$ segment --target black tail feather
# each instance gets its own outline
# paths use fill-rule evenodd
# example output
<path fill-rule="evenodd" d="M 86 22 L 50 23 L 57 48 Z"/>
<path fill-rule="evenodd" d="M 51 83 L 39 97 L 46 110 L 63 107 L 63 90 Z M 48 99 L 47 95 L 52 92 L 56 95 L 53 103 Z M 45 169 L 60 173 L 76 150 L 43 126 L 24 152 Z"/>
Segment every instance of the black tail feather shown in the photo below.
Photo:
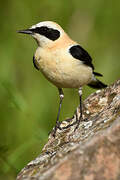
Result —
<path fill-rule="evenodd" d="M 95 72 L 92 73 L 96 76 L 101 76 L 102 78 L 103 75 L 99 73 Z"/>
<path fill-rule="evenodd" d="M 101 89 L 106 87 L 108 86 L 100 81 L 101 80 L 96 79 L 96 80 L 89 83 L 88 86 L 89 86 L 95 89 Z"/>

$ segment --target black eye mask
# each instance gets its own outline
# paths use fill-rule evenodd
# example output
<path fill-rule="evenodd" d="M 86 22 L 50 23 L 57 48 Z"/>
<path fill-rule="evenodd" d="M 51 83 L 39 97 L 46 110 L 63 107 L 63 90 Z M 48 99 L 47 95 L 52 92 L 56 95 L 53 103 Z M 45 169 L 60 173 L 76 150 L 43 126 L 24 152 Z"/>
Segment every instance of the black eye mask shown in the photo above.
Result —
<path fill-rule="evenodd" d="M 60 36 L 60 32 L 57 30 L 51 28 L 45 27 L 47 26 L 43 26 L 41 27 L 37 27 L 34 29 L 30 29 L 33 33 L 37 33 L 44 36 L 53 41 L 57 40 Z"/>

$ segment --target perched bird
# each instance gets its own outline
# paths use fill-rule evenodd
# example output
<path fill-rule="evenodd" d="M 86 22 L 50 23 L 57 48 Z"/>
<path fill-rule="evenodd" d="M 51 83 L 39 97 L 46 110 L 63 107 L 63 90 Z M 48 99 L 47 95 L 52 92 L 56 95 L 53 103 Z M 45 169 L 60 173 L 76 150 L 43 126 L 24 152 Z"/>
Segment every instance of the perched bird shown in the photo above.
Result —
<path fill-rule="evenodd" d="M 30 27 L 30 28 L 23 30 L 17 31 L 20 33 L 28 34 L 32 36 L 36 41 L 38 45 L 38 47 L 33 57 L 33 62 L 34 66 L 36 69 L 41 71 L 46 78 L 58 88 L 60 100 L 56 123 L 53 134 L 55 137 L 56 130 L 61 127 L 60 126 L 59 118 L 63 97 L 64 99 L 64 94 L 62 88 L 78 88 L 79 97 L 80 101 L 80 117 L 76 119 L 76 125 L 75 129 L 77 129 L 82 118 L 82 88 L 84 85 L 88 85 L 94 88 L 99 89 L 104 88 L 108 85 L 103 84 L 101 81 L 96 78 L 96 76 L 103 76 L 99 73 L 94 72 L 94 67 L 92 63 L 92 59 L 86 50 L 85 50 L 76 42 L 71 39 L 57 23 L 50 21 L 44 21 Z"/>

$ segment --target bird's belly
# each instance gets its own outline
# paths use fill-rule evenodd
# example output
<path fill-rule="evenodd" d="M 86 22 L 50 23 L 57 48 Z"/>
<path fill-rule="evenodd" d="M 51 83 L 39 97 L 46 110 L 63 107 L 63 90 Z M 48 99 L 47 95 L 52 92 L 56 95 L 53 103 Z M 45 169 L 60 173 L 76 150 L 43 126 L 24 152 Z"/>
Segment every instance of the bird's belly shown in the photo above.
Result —
<path fill-rule="evenodd" d="M 51 59 L 50 62 L 48 57 L 48 60 L 41 59 L 39 63 L 39 66 L 41 71 L 48 80 L 56 86 L 60 88 L 78 88 L 89 83 L 91 81 L 92 75 L 92 69 L 89 67 L 85 65 L 79 63 L 79 64 L 73 62 L 65 61 L 57 61 L 57 57 L 55 61 Z M 77 60 L 75 61 L 80 61 L 78 60 Z"/>

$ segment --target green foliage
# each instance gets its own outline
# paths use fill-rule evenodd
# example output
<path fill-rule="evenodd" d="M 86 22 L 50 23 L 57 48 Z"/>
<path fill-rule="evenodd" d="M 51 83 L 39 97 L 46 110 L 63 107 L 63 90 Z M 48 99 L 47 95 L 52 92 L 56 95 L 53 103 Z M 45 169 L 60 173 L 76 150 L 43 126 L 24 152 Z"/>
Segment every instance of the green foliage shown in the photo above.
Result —
<path fill-rule="evenodd" d="M 25 0 L 17 1 L 13 0 L 11 1 L 5 0 L 7 1 L 1 1 L 0 22 L 0 28 L 1 37 L 0 44 L 0 93 L 0 134 L 0 179 L 13 179 L 20 170 L 22 168 L 30 161 L 40 154 L 42 148 L 47 139 L 49 131 L 51 130 L 55 123 L 58 107 L 57 108 L 59 102 L 57 89 L 46 80 L 41 73 L 35 70 L 32 63 L 32 57 L 36 48 L 36 45 L 34 41 L 31 37 L 21 35 L 16 33 L 17 30 L 26 28 L 41 21 L 48 20 L 56 21 L 58 23 L 66 30 L 73 39 L 77 41 L 90 53 L 93 58 L 93 62 L 98 72 L 104 74 L 103 82 L 109 84 L 119 78 L 120 57 L 120 53 L 119 49 L 120 45 L 120 38 L 119 34 L 120 30 L 119 19 L 120 14 L 119 7 L 120 3 L 118 0 L 114 2 L 110 1 L 96 0 L 89 1 L 75 0 L 50 0 L 29 1 Z M 65 89 L 65 97 L 62 108 L 61 117 L 61 121 L 65 118 L 73 115 L 75 109 L 78 105 L 79 101 L 78 100 L 77 90 L 69 90 Z M 91 93 L 95 91 L 85 86 L 84 91 L 84 99 Z"/>

